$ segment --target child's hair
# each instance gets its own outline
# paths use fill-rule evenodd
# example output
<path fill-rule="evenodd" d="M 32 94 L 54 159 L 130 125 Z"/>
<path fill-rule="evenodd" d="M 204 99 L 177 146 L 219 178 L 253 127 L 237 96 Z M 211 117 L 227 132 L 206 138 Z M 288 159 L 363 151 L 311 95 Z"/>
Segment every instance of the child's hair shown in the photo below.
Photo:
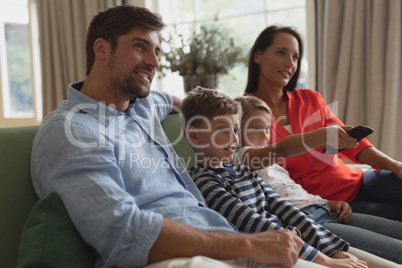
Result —
<path fill-rule="evenodd" d="M 251 118 L 256 110 L 263 110 L 267 112 L 272 117 L 272 113 L 270 109 L 266 103 L 262 100 L 257 97 L 251 96 L 240 96 L 233 99 L 236 101 L 240 104 L 242 109 L 241 126 L 243 127 L 246 122 Z"/>
<path fill-rule="evenodd" d="M 189 92 L 188 96 L 183 100 L 181 108 L 185 123 L 184 127 L 188 127 L 190 125 L 198 127 L 204 119 L 211 119 L 217 115 L 232 114 L 236 114 L 241 113 L 241 108 L 240 104 L 227 95 L 212 89 L 205 88 L 201 87 L 196 87 L 193 91 Z"/>

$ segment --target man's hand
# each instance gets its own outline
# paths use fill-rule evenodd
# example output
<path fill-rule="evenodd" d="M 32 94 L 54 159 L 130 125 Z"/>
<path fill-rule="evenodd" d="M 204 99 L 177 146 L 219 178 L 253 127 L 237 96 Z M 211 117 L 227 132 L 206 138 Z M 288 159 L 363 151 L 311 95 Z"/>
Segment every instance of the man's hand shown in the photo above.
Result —
<path fill-rule="evenodd" d="M 339 214 L 338 221 L 339 222 L 344 223 L 348 223 L 351 221 L 352 215 L 352 209 L 348 203 L 343 201 L 329 201 L 328 204 L 331 210 Z"/>
<path fill-rule="evenodd" d="M 286 267 L 292 267 L 298 260 L 298 256 L 303 246 L 304 242 L 297 236 L 289 230 L 277 230 L 273 231 L 269 231 L 251 234 L 247 234 L 247 241 L 250 246 L 248 247 L 249 251 L 246 251 L 247 257 L 259 263 L 276 264 Z"/>
<path fill-rule="evenodd" d="M 276 264 L 285 267 L 292 267 L 298 260 L 298 256 L 303 246 L 304 242 L 297 236 L 288 230 L 276 230 L 257 233 L 246 233 L 215 231 L 208 231 L 200 230 L 185 224 L 167 219 L 163 219 L 162 227 L 158 237 L 149 253 L 148 259 L 148 263 L 152 263 L 178 257 L 192 257 L 200 255 L 220 260 L 227 260 L 243 258 L 247 258 L 260 263 L 269 264 Z"/>

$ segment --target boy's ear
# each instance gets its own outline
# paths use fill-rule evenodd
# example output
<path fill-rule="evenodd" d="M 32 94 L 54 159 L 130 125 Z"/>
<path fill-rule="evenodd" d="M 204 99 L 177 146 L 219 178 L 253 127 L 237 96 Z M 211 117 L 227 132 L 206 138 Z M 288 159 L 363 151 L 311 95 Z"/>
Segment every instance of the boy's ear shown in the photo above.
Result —
<path fill-rule="evenodd" d="M 197 133 L 197 128 L 191 125 L 186 128 L 186 135 L 189 141 L 194 144 L 199 144 L 199 139 Z"/>

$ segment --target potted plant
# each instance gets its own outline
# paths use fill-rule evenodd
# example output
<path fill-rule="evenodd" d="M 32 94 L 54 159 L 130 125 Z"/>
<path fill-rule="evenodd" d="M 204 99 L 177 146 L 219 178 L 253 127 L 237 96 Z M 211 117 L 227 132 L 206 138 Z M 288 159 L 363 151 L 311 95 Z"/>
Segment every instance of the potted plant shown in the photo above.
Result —
<path fill-rule="evenodd" d="M 160 70 L 164 76 L 168 70 L 179 73 L 183 78 L 185 91 L 188 92 L 197 86 L 201 86 L 215 89 L 217 85 L 217 76 L 221 74 L 226 74 L 238 63 L 245 62 L 245 58 L 243 54 L 243 47 L 235 45 L 232 37 L 230 37 L 230 30 L 214 24 L 210 25 L 204 25 L 200 26 L 199 33 L 194 32 L 187 38 L 176 33 L 170 34 L 168 38 L 164 38 L 163 50 Z"/>

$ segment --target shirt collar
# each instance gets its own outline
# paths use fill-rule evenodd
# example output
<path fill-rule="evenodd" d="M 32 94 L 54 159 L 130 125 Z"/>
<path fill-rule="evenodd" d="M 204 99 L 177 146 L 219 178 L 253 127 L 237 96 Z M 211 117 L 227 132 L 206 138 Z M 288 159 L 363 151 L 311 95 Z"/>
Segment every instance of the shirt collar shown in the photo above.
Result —
<path fill-rule="evenodd" d="M 106 127 L 118 116 L 126 115 L 125 114 L 116 110 L 108 106 L 101 102 L 95 100 L 80 92 L 81 89 L 85 81 L 80 81 L 70 84 L 68 87 L 68 100 L 71 105 L 82 112 L 89 114 L 93 116 L 101 123 Z M 132 111 L 135 101 L 131 101 L 129 106 L 128 113 L 132 115 Z"/>

